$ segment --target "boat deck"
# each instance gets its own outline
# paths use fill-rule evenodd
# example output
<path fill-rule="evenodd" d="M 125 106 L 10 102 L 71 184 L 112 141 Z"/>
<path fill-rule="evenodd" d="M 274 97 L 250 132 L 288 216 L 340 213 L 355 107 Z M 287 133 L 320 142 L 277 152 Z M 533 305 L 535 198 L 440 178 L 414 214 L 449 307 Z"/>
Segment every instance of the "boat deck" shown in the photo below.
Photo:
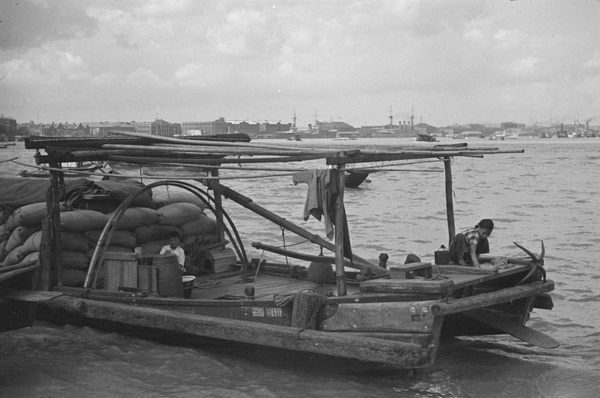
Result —
<path fill-rule="evenodd" d="M 139 293 L 133 295 L 130 289 L 119 291 L 95 289 L 87 297 L 105 300 L 129 302 L 133 301 L 157 304 L 162 301 L 172 304 L 174 299 L 181 305 L 187 306 L 202 301 L 241 301 L 248 300 L 273 301 L 306 290 L 312 291 L 321 296 L 338 297 L 336 282 L 320 284 L 307 280 L 302 277 L 292 277 L 283 273 L 263 273 L 231 271 L 227 272 L 197 276 L 190 297 L 186 298 L 167 297 L 161 298 L 152 295 L 139 297 Z M 487 268 L 478 268 L 452 265 L 432 266 L 433 278 L 385 279 L 373 279 L 359 283 L 349 275 L 346 284 L 347 295 L 356 297 L 408 295 L 420 300 L 437 300 L 447 296 L 453 291 L 517 274 L 525 275 L 531 269 L 531 265 L 512 264 L 498 270 Z M 83 289 L 55 285 L 55 290 L 71 295 L 79 296 L 83 293 Z"/>
<path fill-rule="evenodd" d="M 233 299 L 246 299 L 245 289 L 251 285 L 254 289 L 254 299 L 270 300 L 276 295 L 289 295 L 304 290 L 311 290 L 321 295 L 337 294 L 337 288 L 335 284 L 319 284 L 306 280 L 292 278 L 283 276 L 264 274 L 258 274 L 254 279 L 254 273 L 250 272 L 249 273 L 220 276 L 213 275 L 201 277 L 197 277 L 191 297 L 193 299 L 224 299 L 228 298 Z M 358 283 L 347 283 L 347 291 L 349 295 L 360 293 Z"/>
<path fill-rule="evenodd" d="M 439 272 L 443 277 L 451 279 L 453 283 L 453 288 L 456 289 L 475 285 L 484 282 L 519 273 L 528 271 L 531 269 L 531 265 L 518 264 L 508 264 L 508 265 L 499 269 L 493 269 L 484 265 L 482 268 L 478 268 L 466 266 L 450 265 L 434 266 L 434 272 L 439 269 Z"/>
<path fill-rule="evenodd" d="M 254 287 L 254 299 L 270 300 L 277 295 L 288 295 L 304 290 L 311 290 L 321 295 L 337 295 L 337 287 L 335 283 L 319 284 L 303 279 L 292 278 L 282 275 L 273 275 L 261 273 L 248 272 L 246 273 L 214 274 L 197 277 L 191 297 L 193 299 L 213 300 L 218 299 L 248 299 L 245 291 L 247 287 Z M 445 293 L 449 290 L 455 290 L 515 274 L 525 272 L 531 269 L 531 265 L 522 265 L 512 264 L 498 270 L 487 268 L 479 268 L 449 265 L 443 266 L 433 266 L 433 279 L 374 279 L 360 284 L 356 281 L 346 281 L 347 295 L 356 295 L 369 291 L 378 292 L 397 293 L 400 286 L 410 293 L 413 284 L 416 291 L 426 291 L 430 293 Z M 373 290 L 367 287 L 376 285 L 381 288 Z M 384 287 L 389 286 L 389 291 Z"/>

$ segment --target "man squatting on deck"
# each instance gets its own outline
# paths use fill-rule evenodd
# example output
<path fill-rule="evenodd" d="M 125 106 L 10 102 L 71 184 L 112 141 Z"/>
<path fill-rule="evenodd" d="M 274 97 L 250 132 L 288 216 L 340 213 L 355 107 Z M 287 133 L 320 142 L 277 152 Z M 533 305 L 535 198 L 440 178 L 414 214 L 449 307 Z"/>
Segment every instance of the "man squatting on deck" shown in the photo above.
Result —
<path fill-rule="evenodd" d="M 480 267 L 479 258 L 479 254 L 485 253 L 489 253 L 489 244 L 488 239 L 494 227 L 494 222 L 490 219 L 482 219 L 474 228 L 458 233 L 450 244 L 449 252 L 451 262 L 460 265 L 472 265 L 476 267 Z"/>
<path fill-rule="evenodd" d="M 183 249 L 179 245 L 179 237 L 177 232 L 173 231 L 170 235 L 170 244 L 162 247 L 160 254 L 171 253 L 176 255 L 178 260 L 179 265 L 182 271 L 185 272 L 184 264 L 185 262 L 185 254 Z"/>

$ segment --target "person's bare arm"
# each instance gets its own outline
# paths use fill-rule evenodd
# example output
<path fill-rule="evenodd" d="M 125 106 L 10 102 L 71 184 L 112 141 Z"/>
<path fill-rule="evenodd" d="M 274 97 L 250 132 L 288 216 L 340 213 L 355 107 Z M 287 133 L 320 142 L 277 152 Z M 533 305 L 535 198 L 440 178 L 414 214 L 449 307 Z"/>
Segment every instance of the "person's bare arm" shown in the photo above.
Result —
<path fill-rule="evenodd" d="M 480 267 L 479 261 L 478 257 L 476 253 L 476 249 L 477 245 L 473 244 L 470 244 L 470 252 L 474 267 Z"/>

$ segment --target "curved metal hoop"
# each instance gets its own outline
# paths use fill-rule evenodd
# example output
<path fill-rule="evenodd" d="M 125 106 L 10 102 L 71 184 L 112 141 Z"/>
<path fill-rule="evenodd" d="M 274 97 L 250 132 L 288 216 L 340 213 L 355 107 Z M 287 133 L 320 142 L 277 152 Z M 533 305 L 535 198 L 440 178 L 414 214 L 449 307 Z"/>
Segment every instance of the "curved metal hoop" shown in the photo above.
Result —
<path fill-rule="evenodd" d="M 126 198 L 117 208 L 110 217 L 100 235 L 90 262 L 83 287 L 88 291 L 91 287 L 92 283 L 95 284 L 100 267 L 99 266 L 103 261 L 106 248 L 106 242 L 110 242 L 117 223 L 125 212 L 139 195 L 152 189 L 159 186 L 175 186 L 187 190 L 199 198 L 214 214 L 215 211 L 205 198 L 202 197 L 201 193 L 214 200 L 208 193 L 189 183 L 178 181 L 160 181 L 152 183 L 141 188 Z M 235 247 L 238 254 L 239 258 L 247 262 L 247 257 L 243 245 L 241 249 L 237 247 L 229 229 L 225 228 L 225 230 Z M 234 225 L 228 215 L 224 213 L 231 226 L 235 229 Z M 241 239 L 235 230 L 237 240 L 242 246 Z"/>

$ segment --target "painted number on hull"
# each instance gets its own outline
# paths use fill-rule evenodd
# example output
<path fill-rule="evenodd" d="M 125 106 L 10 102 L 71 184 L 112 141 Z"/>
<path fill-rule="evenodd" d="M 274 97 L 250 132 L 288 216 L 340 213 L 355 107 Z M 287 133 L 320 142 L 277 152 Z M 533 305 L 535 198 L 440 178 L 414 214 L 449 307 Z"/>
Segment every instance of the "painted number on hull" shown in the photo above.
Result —
<path fill-rule="evenodd" d="M 283 316 L 283 312 L 281 308 L 266 308 L 265 311 L 267 317 L 281 317 Z"/>
<path fill-rule="evenodd" d="M 256 307 L 252 307 L 252 316 L 255 317 L 283 317 L 283 312 L 281 308 L 270 308 Z"/>

